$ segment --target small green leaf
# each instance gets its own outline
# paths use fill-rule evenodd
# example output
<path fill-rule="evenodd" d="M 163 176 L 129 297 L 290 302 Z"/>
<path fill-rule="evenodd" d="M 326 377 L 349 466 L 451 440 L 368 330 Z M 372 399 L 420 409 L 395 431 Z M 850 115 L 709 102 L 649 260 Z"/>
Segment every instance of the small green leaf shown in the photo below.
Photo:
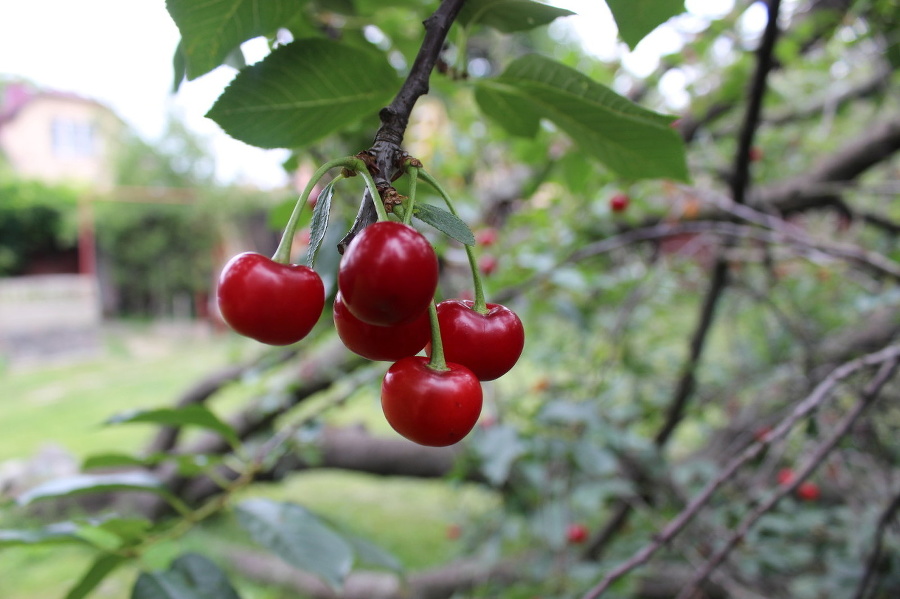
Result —
<path fill-rule="evenodd" d="M 44 545 L 68 543 L 86 543 L 75 534 L 81 526 L 73 522 L 62 522 L 49 525 L 37 530 L 7 529 L 0 530 L 0 548 L 21 545 Z"/>
<path fill-rule="evenodd" d="M 459 218 L 446 210 L 430 204 L 422 203 L 417 202 L 414 209 L 414 216 L 420 220 L 430 225 L 450 237 L 466 245 L 473 246 L 475 243 L 474 235 L 467 225 Z"/>
<path fill-rule="evenodd" d="M 267 499 L 251 499 L 240 504 L 237 509 L 238 522 L 250 535 L 253 540 L 292 565 L 320 577 L 334 588 L 338 588 L 351 569 L 353 562 L 353 551 L 345 540 L 313 514 L 297 504 L 275 502 Z"/>
<path fill-rule="evenodd" d="M 87 596 L 111 573 L 128 560 L 120 555 L 104 554 L 99 556 L 76 584 L 66 594 L 65 599 L 82 599 Z"/>
<path fill-rule="evenodd" d="M 634 180 L 661 177 L 685 181 L 688 177 L 683 139 L 669 126 L 674 118 L 645 109 L 572 68 L 540 55 L 528 55 L 515 60 L 498 78 L 477 80 L 476 85 L 482 89 L 477 97 L 487 115 L 515 134 L 537 132 L 533 122 L 538 115 L 552 121 L 578 144 L 582 151 L 593 156 L 624 177 Z M 512 117 L 502 115 L 503 103 L 513 108 L 522 107 L 522 114 Z"/>
<path fill-rule="evenodd" d="M 113 416 L 105 423 L 114 425 L 132 423 L 150 423 L 174 426 L 197 426 L 218 433 L 233 446 L 239 445 L 240 441 L 234 429 L 220 419 L 205 406 L 198 404 L 193 404 L 182 407 L 132 411 Z"/>
<path fill-rule="evenodd" d="M 168 12 L 177 25 L 182 37 L 181 44 L 186 61 L 186 71 L 188 78 L 192 80 L 212 70 L 225 62 L 232 51 L 245 41 L 258 36 L 274 34 L 278 27 L 286 25 L 301 9 L 306 0 L 209 0 L 202 2 L 191 0 L 167 0 L 166 5 Z"/>
<path fill-rule="evenodd" d="M 168 491 L 157 478 L 146 472 L 126 472 L 122 473 L 97 475 L 77 475 L 48 481 L 20 495 L 17 500 L 19 504 L 25 505 L 38 501 L 82 494 L 112 491 L 147 491 L 168 496 Z"/>
<path fill-rule="evenodd" d="M 487 86 L 478 86 L 475 90 L 475 99 L 480 109 L 491 119 L 513 135 L 532 138 L 537 135 L 542 115 L 529 99 L 493 89 Z"/>
<path fill-rule="evenodd" d="M 684 12 L 684 0 L 606 0 L 618 26 L 620 38 L 632 49 L 648 34 L 670 18 Z"/>
<path fill-rule="evenodd" d="M 324 39 L 302 39 L 278 48 L 263 60 L 241 71 L 219 98 L 207 115 L 217 123 L 230 135 L 244 142 L 264 148 L 291 148 L 305 146 L 345 127 L 378 110 L 389 101 L 398 84 L 398 75 L 382 53 Z"/>
<path fill-rule="evenodd" d="M 313 268 L 316 257 L 327 232 L 332 198 L 334 194 L 334 186 L 338 179 L 334 179 L 325 186 L 319 194 L 313 212 L 310 228 L 310 238 L 306 261 L 308 268 Z"/>
<path fill-rule="evenodd" d="M 241 599 L 222 570 L 215 564 L 206 558 L 196 554 L 185 554 L 174 561 L 168 570 L 160 572 L 145 572 L 140 575 L 132 590 L 131 599 Z"/>
<path fill-rule="evenodd" d="M 351 546 L 356 557 L 359 562 L 373 567 L 386 569 L 396 572 L 401 573 L 405 570 L 399 559 L 393 554 L 387 550 L 363 538 L 345 533 L 343 533 L 343 537 Z"/>
<path fill-rule="evenodd" d="M 466 0 L 458 16 L 459 23 L 467 27 L 478 24 L 484 25 L 505 33 L 509 33 L 528 30 L 548 24 L 557 18 L 573 15 L 572 11 L 527 0 Z"/>
<path fill-rule="evenodd" d="M 89 470 L 100 469 L 130 467 L 142 467 L 148 465 L 148 460 L 131 455 L 114 453 L 107 453 L 88 456 L 84 461 L 81 469 L 85 471 Z"/>

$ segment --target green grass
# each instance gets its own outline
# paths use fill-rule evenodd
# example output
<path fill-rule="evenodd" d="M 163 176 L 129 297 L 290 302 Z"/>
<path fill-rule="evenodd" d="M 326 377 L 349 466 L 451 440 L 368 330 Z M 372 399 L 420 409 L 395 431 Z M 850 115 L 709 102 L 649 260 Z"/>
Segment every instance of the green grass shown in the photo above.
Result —
<path fill-rule="evenodd" d="M 47 444 L 60 446 L 80 459 L 92 453 L 139 451 L 154 430 L 149 425 L 101 426 L 111 415 L 132 409 L 169 405 L 199 378 L 258 348 L 235 339 L 161 334 L 151 327 L 117 329 L 108 339 L 105 355 L 73 364 L 0 371 L 0 424 L 0 462 L 14 458 L 27 459 Z M 446 481 L 385 478 L 351 472 L 315 470 L 296 474 L 279 484 L 256 485 L 242 495 L 298 502 L 350 533 L 364 537 L 396 555 L 410 572 L 442 563 L 465 550 L 460 541 L 446 537 L 450 524 L 464 524 L 469 516 L 490 508 L 496 500 L 488 493 L 468 485 L 450 485 Z M 60 599 L 91 564 L 91 553 L 75 545 L 42 547 L 13 547 L 0 550 L 0 598 L 5 599 Z M 203 524 L 179 541 L 162 544 L 144 560 L 149 567 L 162 567 L 182 551 L 198 551 L 221 563 L 224 550 L 235 545 L 254 547 L 232 517 L 226 515 Z M 391 434 L 371 393 L 359 393 L 333 416 L 336 423 L 365 422 L 372 432 Z M 135 564 L 115 573 L 91 596 L 95 599 L 119 599 L 128 595 L 139 568 Z M 247 580 L 235 579 L 244 599 L 285 599 L 291 595 Z M 230 388 L 214 405 L 225 410 L 237 406 L 241 394 L 260 390 L 258 381 Z M 26 527 L 30 524 L 0 517 L 6 526 Z"/>

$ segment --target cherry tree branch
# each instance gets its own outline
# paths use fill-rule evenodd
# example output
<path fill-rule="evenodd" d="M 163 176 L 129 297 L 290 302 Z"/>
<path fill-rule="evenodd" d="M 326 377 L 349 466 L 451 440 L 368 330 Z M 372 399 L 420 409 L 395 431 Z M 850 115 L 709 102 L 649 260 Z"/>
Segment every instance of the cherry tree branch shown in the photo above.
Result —
<path fill-rule="evenodd" d="M 882 558 L 883 548 L 883 541 L 885 533 L 889 525 L 896 517 L 900 509 L 900 494 L 897 494 L 880 516 L 878 522 L 872 551 L 867 561 L 864 573 L 860 580 L 855 593 L 853 599 L 864 599 L 869 588 L 872 583 L 876 571 Z"/>
<path fill-rule="evenodd" d="M 434 13 L 424 21 L 425 35 L 410 71 L 391 103 L 380 111 L 381 126 L 376 133 L 372 147 L 364 153 L 369 156 L 373 176 L 381 194 L 391 188 L 391 182 L 406 155 L 401 146 L 412 110 L 420 97 L 428 93 L 430 76 L 436 65 L 450 29 L 465 0 L 443 0 Z M 359 210 L 350 231 L 337 245 L 341 253 L 361 230 L 377 219 L 368 189 L 364 194 Z"/>
<path fill-rule="evenodd" d="M 776 493 L 775 503 L 770 499 L 755 510 L 756 517 L 748 524 L 747 529 L 761 515 L 773 507 L 777 500 L 794 491 L 816 467 L 855 421 L 858 416 L 875 398 L 883 385 L 890 379 L 900 361 L 900 345 L 894 344 L 882 350 L 845 363 L 834 370 L 802 401 L 796 405 L 793 411 L 767 434 L 747 447 L 744 451 L 733 459 L 689 502 L 687 506 L 653 537 L 653 541 L 643 547 L 630 558 L 606 574 L 604 578 L 584 595 L 582 599 L 597 599 L 615 582 L 631 571 L 645 564 L 661 549 L 682 531 L 708 503 L 717 490 L 733 478 L 741 467 L 758 457 L 766 448 L 787 435 L 801 419 L 805 418 L 820 407 L 832 394 L 842 381 L 863 369 L 880 366 L 880 370 L 864 392 L 862 399 L 802 469 L 798 470 L 796 480 Z M 727 553 L 701 576 L 696 578 L 695 582 L 703 581 Z M 740 537 L 733 540 L 734 545 L 743 537 L 744 530 Z M 759 511 L 765 505 L 765 511 Z M 712 559 L 706 565 L 714 563 Z"/>

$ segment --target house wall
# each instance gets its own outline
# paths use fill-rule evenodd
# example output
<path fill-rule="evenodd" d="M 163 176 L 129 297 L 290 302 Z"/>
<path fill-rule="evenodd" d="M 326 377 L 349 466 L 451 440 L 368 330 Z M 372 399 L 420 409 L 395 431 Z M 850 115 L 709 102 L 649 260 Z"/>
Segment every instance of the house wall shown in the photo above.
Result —
<path fill-rule="evenodd" d="M 0 127 L 0 146 L 16 173 L 25 178 L 36 178 L 51 182 L 70 181 L 88 184 L 94 188 L 110 188 L 114 182 L 114 159 L 117 141 L 121 136 L 123 124 L 108 109 L 90 100 L 62 95 L 40 94 L 31 99 Z"/>

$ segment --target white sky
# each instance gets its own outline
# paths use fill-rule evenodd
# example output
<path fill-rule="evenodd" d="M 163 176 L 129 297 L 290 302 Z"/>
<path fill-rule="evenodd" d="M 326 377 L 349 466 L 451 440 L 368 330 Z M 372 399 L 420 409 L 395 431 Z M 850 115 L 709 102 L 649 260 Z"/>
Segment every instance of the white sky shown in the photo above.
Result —
<path fill-rule="evenodd" d="M 279 150 L 266 151 L 248 146 L 229 137 L 204 115 L 236 72 L 224 66 L 196 80 L 184 83 L 176 96 L 170 94 L 172 79 L 172 57 L 179 38 L 177 29 L 167 13 L 164 0 L 0 0 L 0 74 L 21 76 L 50 89 L 73 92 L 106 104 L 150 142 L 159 139 L 168 115 L 173 113 L 207 141 L 216 157 L 219 178 L 223 181 L 251 182 L 266 188 L 284 184 L 286 178 L 280 166 L 287 152 Z M 606 5 L 599 0 L 558 0 L 554 3 L 577 12 L 580 16 L 567 18 L 580 32 L 589 50 L 603 58 L 612 58 L 620 48 Z M 660 51 L 675 42 L 661 29 L 646 39 L 626 61 L 626 65 L 637 73 L 652 68 Z M 696 12 L 715 13 L 733 5 L 733 0 L 688 0 L 688 8 Z M 251 41 L 243 46 L 249 62 L 263 56 L 265 45 Z"/>

